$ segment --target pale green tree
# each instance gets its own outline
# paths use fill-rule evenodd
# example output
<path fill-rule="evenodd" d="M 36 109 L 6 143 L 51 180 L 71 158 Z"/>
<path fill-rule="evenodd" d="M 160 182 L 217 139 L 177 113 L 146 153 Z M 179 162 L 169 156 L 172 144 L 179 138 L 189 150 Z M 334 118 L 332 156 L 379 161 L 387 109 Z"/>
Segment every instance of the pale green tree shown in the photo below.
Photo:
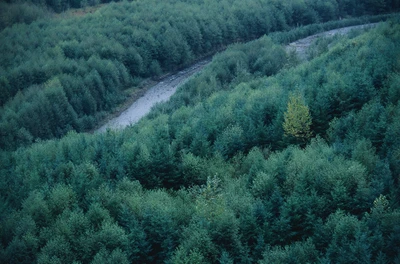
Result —
<path fill-rule="evenodd" d="M 312 118 L 308 106 L 304 102 L 304 100 L 299 93 L 294 93 L 289 96 L 289 99 L 286 112 L 284 114 L 284 120 L 283 127 L 285 135 L 294 137 L 297 139 L 304 141 L 311 137 L 312 133 L 310 128 L 312 123 Z"/>

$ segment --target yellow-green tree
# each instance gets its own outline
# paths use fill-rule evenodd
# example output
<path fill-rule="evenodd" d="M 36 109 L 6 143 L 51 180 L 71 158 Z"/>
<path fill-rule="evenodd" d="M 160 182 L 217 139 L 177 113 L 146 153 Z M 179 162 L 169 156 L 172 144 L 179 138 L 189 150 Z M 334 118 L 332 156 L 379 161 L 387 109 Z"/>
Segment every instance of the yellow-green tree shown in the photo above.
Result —
<path fill-rule="evenodd" d="M 312 125 L 312 120 L 308 106 L 305 104 L 303 99 L 299 93 L 295 93 L 290 95 L 286 112 L 284 114 L 284 121 L 283 126 L 284 132 L 286 136 L 291 136 L 297 139 L 304 141 L 311 137 L 312 133 L 310 129 L 311 123 Z"/>

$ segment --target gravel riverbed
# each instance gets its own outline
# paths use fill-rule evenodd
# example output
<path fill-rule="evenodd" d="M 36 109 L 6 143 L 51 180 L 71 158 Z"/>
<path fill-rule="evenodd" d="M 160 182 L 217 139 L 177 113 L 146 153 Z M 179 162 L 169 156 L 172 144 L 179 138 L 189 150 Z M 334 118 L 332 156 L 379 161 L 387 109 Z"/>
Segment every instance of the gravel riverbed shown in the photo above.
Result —
<path fill-rule="evenodd" d="M 128 108 L 118 116 L 110 120 L 95 132 L 104 132 L 108 129 L 122 129 L 128 126 L 136 123 L 144 116 L 148 113 L 155 104 L 166 101 L 175 93 L 178 87 L 182 85 L 195 74 L 201 71 L 206 65 L 210 63 L 211 59 L 206 59 L 195 64 L 175 74 L 169 76 L 162 79 L 155 85 L 148 90 L 147 90 L 145 94 L 137 100 Z M 332 30 L 316 34 L 293 42 L 286 46 L 286 50 L 294 50 L 301 59 L 306 59 L 306 52 L 308 47 L 318 38 L 323 37 L 333 36 L 337 34 L 346 34 L 352 30 L 366 28 L 376 26 L 375 22 L 374 24 L 370 24 L 346 27 Z"/>

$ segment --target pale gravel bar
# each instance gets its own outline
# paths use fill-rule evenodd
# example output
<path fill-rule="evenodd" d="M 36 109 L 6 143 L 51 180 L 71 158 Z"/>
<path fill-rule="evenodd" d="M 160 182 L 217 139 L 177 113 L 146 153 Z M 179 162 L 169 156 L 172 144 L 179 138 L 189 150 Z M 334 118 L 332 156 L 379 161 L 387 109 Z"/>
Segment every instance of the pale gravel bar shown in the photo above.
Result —
<path fill-rule="evenodd" d="M 208 59 L 199 62 L 175 74 L 169 76 L 163 79 L 157 84 L 149 89 L 145 94 L 136 101 L 127 109 L 118 116 L 112 119 L 95 132 L 104 132 L 108 129 L 116 130 L 118 129 L 122 129 L 128 126 L 136 123 L 143 117 L 148 114 L 153 106 L 158 103 L 168 101 L 171 96 L 176 92 L 177 88 L 185 83 L 188 79 L 201 70 L 212 60 Z"/>
<path fill-rule="evenodd" d="M 367 28 L 371 28 L 377 25 L 379 23 L 372 23 L 368 24 L 345 27 L 327 31 L 313 35 L 310 36 L 302 39 L 300 39 L 289 44 L 286 48 L 287 51 L 294 50 L 298 55 L 300 59 L 306 59 L 306 50 L 313 42 L 319 38 L 324 37 L 330 37 L 339 34 L 339 35 L 343 35 L 348 34 L 351 30 L 355 30 Z"/>
<path fill-rule="evenodd" d="M 122 129 L 128 126 L 136 123 L 143 117 L 148 114 L 153 106 L 158 103 L 168 101 L 171 96 L 175 93 L 178 87 L 182 85 L 191 77 L 202 70 L 212 60 L 208 59 L 199 62 L 186 69 L 163 79 L 157 84 L 149 89 L 145 94 L 131 105 L 128 109 L 124 111 L 118 116 L 112 119 L 95 132 L 104 132 L 108 129 L 116 130 L 118 129 Z M 305 50 L 319 37 L 323 37 L 332 36 L 336 34 L 347 34 L 350 30 L 376 26 L 377 22 L 372 24 L 360 25 L 341 28 L 328 31 L 317 34 L 298 40 L 287 45 L 287 50 L 295 50 L 301 58 L 305 57 Z"/>

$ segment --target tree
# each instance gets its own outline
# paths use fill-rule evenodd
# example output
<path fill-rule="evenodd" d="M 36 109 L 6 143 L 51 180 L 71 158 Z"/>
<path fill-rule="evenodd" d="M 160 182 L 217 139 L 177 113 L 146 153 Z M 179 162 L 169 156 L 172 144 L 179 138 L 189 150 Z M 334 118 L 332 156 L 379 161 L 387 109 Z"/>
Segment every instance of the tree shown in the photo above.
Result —
<path fill-rule="evenodd" d="M 223 157 L 227 158 L 231 157 L 239 151 L 243 150 L 244 140 L 244 132 L 242 128 L 240 126 L 236 125 L 232 125 L 232 126 L 227 127 L 217 138 L 214 145 L 216 150 L 217 151 L 221 153 Z"/>
<path fill-rule="evenodd" d="M 263 259 L 259 262 L 260 264 L 269 263 L 313 263 L 317 262 L 318 253 L 311 239 L 306 240 L 308 241 L 302 242 L 297 242 L 290 245 L 283 247 L 268 247 L 265 251 L 263 255 Z"/>
<path fill-rule="evenodd" d="M 367 12 L 373 14 L 377 14 L 382 13 L 386 11 L 388 6 L 388 1 L 386 0 L 369 0 L 365 2 Z"/>
<path fill-rule="evenodd" d="M 9 99 L 10 95 L 10 90 L 11 88 L 8 80 L 3 76 L 1 77 L 0 78 L 0 104 L 1 106 Z"/>
<path fill-rule="evenodd" d="M 312 133 L 310 128 L 312 121 L 309 109 L 307 105 L 303 101 L 300 94 L 294 93 L 289 96 L 289 100 L 287 110 L 284 114 L 284 120 L 283 127 L 286 136 L 290 136 L 295 138 L 304 142 L 311 137 Z"/>
<path fill-rule="evenodd" d="M 103 248 L 95 255 L 95 256 L 91 263 L 91 264 L 95 264 L 99 263 L 106 264 L 118 263 L 123 264 L 128 264 L 129 262 L 127 258 L 126 253 L 124 252 L 119 248 L 116 249 L 111 252 L 110 251 Z"/>

